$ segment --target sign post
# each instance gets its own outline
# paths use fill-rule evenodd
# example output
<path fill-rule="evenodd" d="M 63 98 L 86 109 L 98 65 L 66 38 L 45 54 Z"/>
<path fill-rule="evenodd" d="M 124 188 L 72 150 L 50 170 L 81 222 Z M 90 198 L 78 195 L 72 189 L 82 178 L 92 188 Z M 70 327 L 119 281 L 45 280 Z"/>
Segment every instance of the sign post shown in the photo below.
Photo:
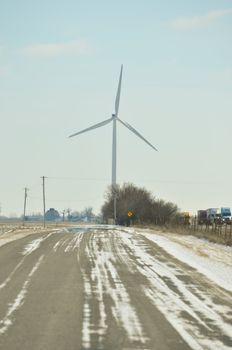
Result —
<path fill-rule="evenodd" d="M 131 224 L 131 220 L 133 216 L 133 212 L 129 211 L 128 210 L 127 217 L 128 217 L 127 224 L 129 227 Z"/>

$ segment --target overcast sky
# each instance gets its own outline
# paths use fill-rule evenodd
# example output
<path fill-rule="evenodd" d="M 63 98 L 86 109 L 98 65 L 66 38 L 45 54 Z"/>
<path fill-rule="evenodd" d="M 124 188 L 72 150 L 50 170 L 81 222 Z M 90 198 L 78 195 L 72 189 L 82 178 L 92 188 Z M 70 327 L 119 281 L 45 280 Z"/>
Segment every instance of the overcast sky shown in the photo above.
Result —
<path fill-rule="evenodd" d="M 43 0 L 39 1 L 23 0 L 0 1 L 0 145 L 1 149 L 0 200 L 3 215 L 23 214 L 23 188 L 29 187 L 28 213 L 42 212 L 42 176 L 47 176 L 46 182 L 47 208 L 82 210 L 87 206 L 92 206 L 97 214 L 104 200 L 104 193 L 111 180 L 112 124 L 68 140 L 68 135 L 111 117 L 113 111 L 121 62 L 124 66 L 119 117 L 133 126 L 159 149 L 157 153 L 123 126 L 118 124 L 118 183 L 129 182 L 145 187 L 157 197 L 175 202 L 182 210 L 195 213 L 197 209 L 232 205 L 232 159 L 231 155 L 232 143 L 232 0 L 177 0 L 115 1 Z"/>

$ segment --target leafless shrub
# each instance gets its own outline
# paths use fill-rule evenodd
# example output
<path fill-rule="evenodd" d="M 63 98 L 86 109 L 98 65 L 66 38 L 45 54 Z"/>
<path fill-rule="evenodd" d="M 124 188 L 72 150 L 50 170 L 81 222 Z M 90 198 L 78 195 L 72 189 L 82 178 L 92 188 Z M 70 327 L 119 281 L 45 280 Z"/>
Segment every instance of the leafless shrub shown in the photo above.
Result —
<path fill-rule="evenodd" d="M 135 223 L 154 223 L 158 225 L 164 225 L 172 221 L 178 213 L 178 207 L 174 204 L 170 202 L 166 202 L 161 199 L 156 199 L 149 191 L 144 188 L 140 188 L 130 183 L 126 183 L 121 186 L 117 186 L 109 187 L 106 192 L 105 197 L 105 202 L 102 208 L 102 214 L 105 219 L 112 218 L 114 217 L 114 199 L 116 195 L 117 207 L 117 220 L 119 224 L 128 224 L 131 220 Z M 128 219 L 128 212 L 131 212 L 133 215 Z"/>

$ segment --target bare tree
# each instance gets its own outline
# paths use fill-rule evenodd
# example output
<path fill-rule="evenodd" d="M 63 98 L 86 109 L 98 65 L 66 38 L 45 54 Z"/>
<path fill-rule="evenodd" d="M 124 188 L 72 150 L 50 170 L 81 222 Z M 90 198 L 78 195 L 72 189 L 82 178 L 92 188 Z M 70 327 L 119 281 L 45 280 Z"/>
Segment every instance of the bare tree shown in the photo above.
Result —
<path fill-rule="evenodd" d="M 119 224 L 128 224 L 128 218 L 134 222 L 141 223 L 153 223 L 161 225 L 165 224 L 173 220 L 173 219 L 178 212 L 178 207 L 174 204 L 170 202 L 166 202 L 160 199 L 156 200 L 154 196 L 150 192 L 144 188 L 140 188 L 130 183 L 126 183 L 121 186 L 113 187 L 115 188 L 110 187 L 107 189 L 105 197 L 105 202 L 102 208 L 102 214 L 104 219 L 113 218 L 114 208 L 114 200 L 115 194 L 117 199 L 117 220 Z"/>
<path fill-rule="evenodd" d="M 83 216 L 86 217 L 87 221 L 91 221 L 91 220 L 94 216 L 93 212 L 93 208 L 91 207 L 86 207 L 83 212 Z"/>

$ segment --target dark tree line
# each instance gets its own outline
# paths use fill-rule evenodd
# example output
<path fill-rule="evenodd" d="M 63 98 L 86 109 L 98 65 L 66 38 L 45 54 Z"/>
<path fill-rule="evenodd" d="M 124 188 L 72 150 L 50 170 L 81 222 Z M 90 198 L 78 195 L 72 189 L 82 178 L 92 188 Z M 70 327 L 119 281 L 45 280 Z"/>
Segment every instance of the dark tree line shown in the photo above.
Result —
<path fill-rule="evenodd" d="M 109 187 L 106 193 L 105 198 L 105 202 L 102 208 L 102 214 L 105 221 L 109 219 L 114 217 L 114 198 L 116 195 L 117 207 L 117 223 L 123 225 L 128 224 L 131 220 L 135 223 L 153 223 L 159 225 L 163 225 L 175 221 L 179 214 L 179 211 L 177 205 L 173 203 L 165 201 L 161 199 L 156 199 L 152 194 L 144 188 L 140 188 L 130 183 L 126 183 L 121 186 Z M 128 213 L 133 213 L 129 218 Z"/>

